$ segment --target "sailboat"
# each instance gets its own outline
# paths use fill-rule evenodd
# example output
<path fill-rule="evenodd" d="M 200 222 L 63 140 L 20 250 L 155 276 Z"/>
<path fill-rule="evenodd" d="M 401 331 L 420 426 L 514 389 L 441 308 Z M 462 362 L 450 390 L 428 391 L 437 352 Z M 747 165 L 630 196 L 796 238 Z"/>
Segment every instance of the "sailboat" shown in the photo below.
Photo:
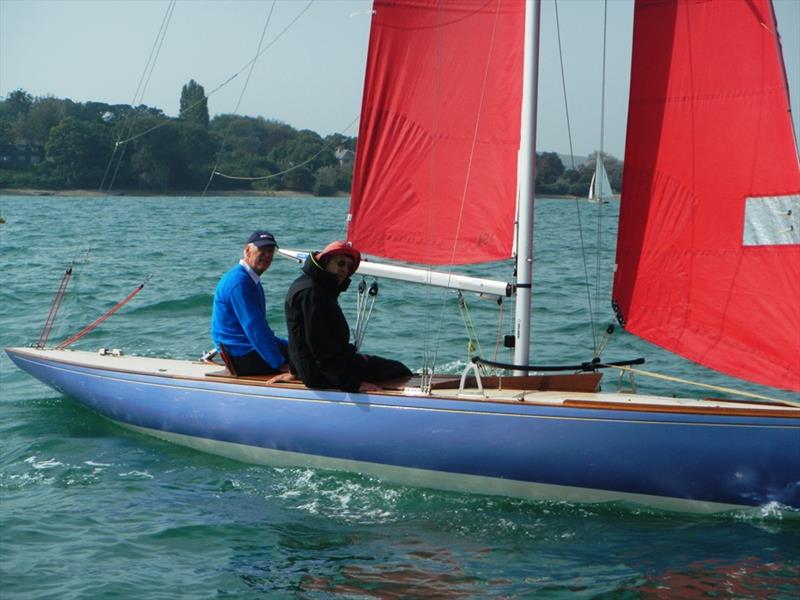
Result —
<path fill-rule="evenodd" d="M 595 170 L 590 183 L 588 198 L 589 203 L 607 203 L 613 194 L 609 179 L 600 153 L 597 152 Z"/>
<path fill-rule="evenodd" d="M 267 384 L 264 377 L 237 377 L 209 362 L 129 356 L 122 352 L 94 353 L 47 347 L 5 349 L 13 361 L 34 377 L 129 429 L 204 451 L 251 463 L 353 471 L 399 484 L 530 499 L 581 502 L 631 502 L 667 510 L 709 513 L 772 505 L 800 510 L 800 403 L 790 400 L 676 398 L 599 390 L 602 368 L 630 369 L 598 360 L 554 368 L 529 365 L 532 264 L 532 216 L 539 2 L 505 0 L 375 0 L 347 238 L 369 256 L 359 271 L 515 299 L 514 360 L 499 374 L 485 376 L 476 357 L 460 377 L 429 373 L 385 385 L 382 392 L 356 393 L 309 389 L 298 383 Z M 770 1 L 639 0 L 635 6 L 630 106 L 613 298 L 619 321 L 631 333 L 720 372 L 782 390 L 800 392 L 800 174 L 775 19 Z M 516 278 L 510 282 L 495 282 L 453 274 L 451 265 L 507 259 L 516 255 Z M 372 257 L 395 259 L 428 267 L 384 265 Z"/>

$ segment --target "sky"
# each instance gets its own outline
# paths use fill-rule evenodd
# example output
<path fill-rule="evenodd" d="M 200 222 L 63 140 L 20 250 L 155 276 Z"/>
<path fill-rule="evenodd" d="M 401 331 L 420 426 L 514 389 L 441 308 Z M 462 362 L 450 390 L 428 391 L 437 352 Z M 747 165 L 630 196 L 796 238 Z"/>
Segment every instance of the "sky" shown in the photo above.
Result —
<path fill-rule="evenodd" d="M 170 4 L 167 0 L 0 0 L 0 98 L 20 87 L 35 96 L 50 95 L 79 102 L 93 101 L 154 106 L 173 116 L 177 114 L 181 87 L 192 78 L 203 85 L 209 97 L 209 114 L 232 113 L 276 119 L 300 129 L 311 129 L 323 135 L 338 132 L 355 137 L 361 100 L 372 0 L 313 0 L 235 0 L 177 0 L 146 86 L 138 87 Z M 633 4 L 631 0 L 608 0 L 607 11 L 605 113 L 601 119 L 603 27 L 603 0 L 558 0 L 558 12 L 574 155 L 584 156 L 600 147 L 602 122 L 603 149 L 621 159 L 624 153 Z M 537 150 L 570 154 L 555 23 L 554 0 L 542 0 L 540 90 Z M 774 0 L 784 50 L 796 131 L 800 131 L 800 0 Z M 262 52 L 248 81 L 249 63 L 257 52 L 263 34 Z"/>

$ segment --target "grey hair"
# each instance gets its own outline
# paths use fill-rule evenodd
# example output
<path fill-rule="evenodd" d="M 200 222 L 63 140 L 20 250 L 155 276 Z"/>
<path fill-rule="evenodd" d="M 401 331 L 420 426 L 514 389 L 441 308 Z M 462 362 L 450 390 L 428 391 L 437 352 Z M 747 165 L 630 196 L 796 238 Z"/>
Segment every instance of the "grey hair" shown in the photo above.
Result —
<path fill-rule="evenodd" d="M 258 247 L 253 243 L 249 243 L 244 246 L 242 256 L 245 261 L 247 260 L 247 255 L 248 249 L 252 247 L 252 249 L 257 251 Z"/>

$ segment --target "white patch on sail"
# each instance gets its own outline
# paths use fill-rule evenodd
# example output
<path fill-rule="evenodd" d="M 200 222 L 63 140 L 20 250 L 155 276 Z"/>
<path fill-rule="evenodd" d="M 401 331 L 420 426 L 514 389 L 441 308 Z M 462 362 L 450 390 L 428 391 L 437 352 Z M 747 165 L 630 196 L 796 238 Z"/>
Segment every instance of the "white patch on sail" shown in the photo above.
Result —
<path fill-rule="evenodd" d="M 746 198 L 743 242 L 743 246 L 785 245 L 792 244 L 800 244 L 800 195 L 795 195 Z"/>

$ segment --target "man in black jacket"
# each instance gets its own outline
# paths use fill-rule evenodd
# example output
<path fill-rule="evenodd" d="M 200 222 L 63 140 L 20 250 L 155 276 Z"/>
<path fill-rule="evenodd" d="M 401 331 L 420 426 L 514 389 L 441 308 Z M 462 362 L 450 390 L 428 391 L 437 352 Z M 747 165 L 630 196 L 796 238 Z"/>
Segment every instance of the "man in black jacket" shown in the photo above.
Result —
<path fill-rule="evenodd" d="M 355 347 L 349 342 L 350 328 L 338 303 L 338 295 L 348 288 L 352 274 L 357 270 L 361 258 L 359 251 L 345 241 L 334 241 L 316 254 L 310 254 L 303 266 L 303 274 L 295 280 L 288 290 L 285 303 L 285 311 L 288 329 L 291 371 L 310 388 L 337 388 L 347 392 L 363 391 L 376 391 L 382 389 L 377 382 L 411 376 L 411 371 L 399 361 L 357 353 Z"/>

